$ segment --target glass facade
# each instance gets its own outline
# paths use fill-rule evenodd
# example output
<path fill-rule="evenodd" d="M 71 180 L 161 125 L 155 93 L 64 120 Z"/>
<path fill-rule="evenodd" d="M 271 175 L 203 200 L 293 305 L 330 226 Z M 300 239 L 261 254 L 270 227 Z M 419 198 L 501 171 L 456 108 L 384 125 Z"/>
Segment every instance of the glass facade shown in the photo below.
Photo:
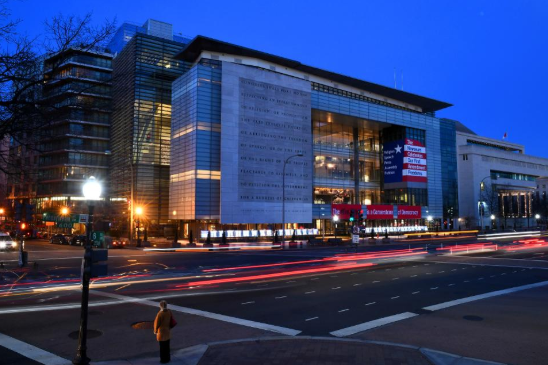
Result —
<path fill-rule="evenodd" d="M 189 67 L 182 61 L 173 60 L 173 56 L 182 50 L 184 44 L 137 32 L 113 61 L 114 77 L 116 81 L 113 91 L 115 105 L 112 121 L 112 161 L 110 174 L 112 182 L 113 196 L 118 203 L 119 223 L 125 223 L 124 215 L 130 207 L 142 206 L 147 224 L 152 235 L 157 232 L 161 234 L 161 225 L 170 220 L 169 207 L 169 185 L 171 114 L 171 98 L 172 82 L 180 76 Z"/>
<path fill-rule="evenodd" d="M 183 76 L 174 82 L 173 104 L 174 110 L 172 129 L 172 150 L 173 162 L 171 166 L 171 185 L 170 196 L 171 210 L 175 212 L 174 217 L 178 219 L 188 220 L 203 219 L 220 219 L 220 149 L 221 139 L 220 135 L 221 127 L 221 85 L 222 69 L 220 61 L 203 59 Z"/>
<path fill-rule="evenodd" d="M 441 151 L 442 179 L 443 203 L 443 229 L 452 229 L 454 220 L 458 218 L 459 214 L 458 199 L 458 180 L 457 161 L 456 134 L 456 122 L 449 119 L 440 119 L 440 139 Z"/>

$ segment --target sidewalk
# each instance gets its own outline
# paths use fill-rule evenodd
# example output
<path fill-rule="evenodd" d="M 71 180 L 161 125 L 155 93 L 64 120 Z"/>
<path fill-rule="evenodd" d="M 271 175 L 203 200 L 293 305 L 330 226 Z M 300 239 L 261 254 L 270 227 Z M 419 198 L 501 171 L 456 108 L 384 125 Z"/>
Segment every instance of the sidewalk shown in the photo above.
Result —
<path fill-rule="evenodd" d="M 250 365 L 260 364 L 265 365 L 285 365 L 302 364 L 325 365 L 347 365 L 354 364 L 367 365 L 371 364 L 404 365 L 501 365 L 504 364 L 473 359 L 420 347 L 383 342 L 348 339 L 339 339 L 327 337 L 313 337 L 302 336 L 293 338 L 283 337 L 267 337 L 218 342 L 195 346 L 172 352 L 171 365 L 222 365 L 227 364 Z M 150 365 L 159 363 L 159 357 L 152 358 L 120 360 L 94 363 L 96 365 Z"/>

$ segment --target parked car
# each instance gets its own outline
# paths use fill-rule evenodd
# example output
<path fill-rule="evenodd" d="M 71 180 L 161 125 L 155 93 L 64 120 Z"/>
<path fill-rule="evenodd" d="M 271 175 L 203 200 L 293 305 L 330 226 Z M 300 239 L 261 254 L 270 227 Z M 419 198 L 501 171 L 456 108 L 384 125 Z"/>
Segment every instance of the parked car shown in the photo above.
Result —
<path fill-rule="evenodd" d="M 86 241 L 86 236 L 84 235 L 74 235 L 70 240 L 70 245 L 73 245 L 84 246 L 84 245 Z"/>
<path fill-rule="evenodd" d="M 0 233 L 0 251 L 5 251 L 14 250 L 17 246 L 17 242 L 14 240 L 12 238 L 9 234 L 5 233 Z"/>
<path fill-rule="evenodd" d="M 69 244 L 69 240 L 67 239 L 65 235 L 61 234 L 53 234 L 50 239 L 50 243 L 55 244 Z"/>

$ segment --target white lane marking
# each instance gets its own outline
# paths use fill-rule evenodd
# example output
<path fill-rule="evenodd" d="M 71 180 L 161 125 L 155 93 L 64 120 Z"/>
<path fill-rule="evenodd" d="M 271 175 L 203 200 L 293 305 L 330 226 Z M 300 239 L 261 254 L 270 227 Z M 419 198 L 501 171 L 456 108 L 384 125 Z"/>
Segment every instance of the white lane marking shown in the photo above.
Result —
<path fill-rule="evenodd" d="M 417 267 L 417 265 L 413 265 L 415 266 L 411 266 L 413 267 Z"/>
<path fill-rule="evenodd" d="M 445 272 L 446 271 L 441 271 L 439 272 L 440 274 Z"/>
<path fill-rule="evenodd" d="M 538 283 L 530 284 L 512 288 L 487 293 L 459 299 L 426 307 L 422 308 L 424 309 L 433 311 L 447 308 L 461 304 L 488 298 L 516 292 L 529 289 L 540 287 L 548 285 L 548 281 L 544 281 Z"/>
<path fill-rule="evenodd" d="M 457 271 L 457 269 L 453 269 L 450 271 Z"/>
<path fill-rule="evenodd" d="M 41 349 L 34 346 L 11 337 L 0 333 L 0 344 L 8 349 L 18 353 L 23 356 L 45 365 L 68 365 L 72 362 L 56 355 Z"/>
<path fill-rule="evenodd" d="M 309 292 L 305 292 L 305 294 L 310 294 L 315 293 L 315 291 L 311 291 Z"/>
<path fill-rule="evenodd" d="M 339 276 L 336 275 L 332 275 L 329 277 L 335 278 Z"/>
<path fill-rule="evenodd" d="M 434 287 L 430 288 L 430 290 L 436 290 L 439 288 L 437 287 Z"/>
<path fill-rule="evenodd" d="M 334 287 L 336 288 L 332 288 L 332 290 L 336 290 L 342 288 L 340 287 Z"/>
<path fill-rule="evenodd" d="M 413 292 L 412 295 L 414 295 L 420 293 L 420 291 L 415 291 L 417 292 Z"/>
<path fill-rule="evenodd" d="M 357 275 L 359 273 L 353 273 L 349 275 L 353 276 L 351 275 Z"/>
<path fill-rule="evenodd" d="M 485 277 L 482 277 L 478 278 L 478 280 L 483 280 L 484 278 Z"/>
<path fill-rule="evenodd" d="M 379 283 L 381 281 L 374 281 L 371 283 Z"/>
<path fill-rule="evenodd" d="M 449 286 L 454 286 L 456 284 L 453 283 L 451 284 L 447 285 Z"/>
<path fill-rule="evenodd" d="M 426 273 L 426 275 L 431 275 L 431 273 Z"/>
<path fill-rule="evenodd" d="M 390 271 L 392 269 L 385 269 L 385 271 Z"/>
<path fill-rule="evenodd" d="M 295 281 L 288 281 L 285 283 L 293 283 L 297 281 Z"/>
<path fill-rule="evenodd" d="M 359 286 L 363 284 L 360 283 L 356 283 L 358 284 L 354 284 L 353 286 Z"/>
<path fill-rule="evenodd" d="M 246 302 L 240 304 L 242 305 L 252 304 L 256 303 L 253 301 L 249 301 L 251 302 Z"/>
<path fill-rule="evenodd" d="M 377 303 L 375 302 L 371 302 L 364 305 L 367 306 L 372 305 Z"/>
<path fill-rule="evenodd" d="M 496 276 L 497 275 L 491 275 L 490 278 L 492 278 Z"/>
<path fill-rule="evenodd" d="M 393 296 L 395 297 L 391 297 L 391 299 L 396 299 L 400 297 L 401 296 Z"/>
<path fill-rule="evenodd" d="M 527 267 L 515 265 L 507 265 L 487 264 L 481 264 L 480 267 L 494 267 L 517 268 L 526 270 L 527 269 L 531 270 L 535 269 L 544 270 L 548 270 L 548 267 Z M 436 263 L 455 265 L 463 265 L 476 267 L 478 265 L 476 264 L 461 262 L 448 262 L 444 261 L 438 262 L 436 260 Z M 484 258 L 487 259 L 492 259 L 496 260 L 499 258 L 477 257 L 465 257 L 468 259 L 480 259 Z M 514 260 L 523 262 L 523 259 L 512 259 L 504 258 L 504 260 Z M 546 263 L 546 261 L 542 260 L 537 261 L 540 262 Z M 465 270 L 467 268 L 461 268 L 461 270 Z M 530 262 L 535 260 L 526 260 Z"/>
<path fill-rule="evenodd" d="M 501 275 L 506 275 L 506 273 L 502 273 Z"/>
<path fill-rule="evenodd" d="M 312 278 L 309 280 L 319 280 L 319 278 L 315 277 L 317 278 Z"/>
<path fill-rule="evenodd" d="M 282 299 L 288 297 L 286 296 L 281 296 L 279 297 L 275 297 L 275 299 Z"/>
<path fill-rule="evenodd" d="M 399 280 L 399 278 L 393 278 L 392 281 L 395 280 Z"/>
<path fill-rule="evenodd" d="M 517 271 L 513 271 L 512 273 L 517 273 Z"/>
<path fill-rule="evenodd" d="M 337 337 L 345 337 L 361 332 L 365 331 L 388 324 L 392 323 L 417 316 L 419 314 L 408 312 L 402 313 L 378 319 L 335 331 L 331 332 L 330 334 Z"/>
<path fill-rule="evenodd" d="M 348 309 L 344 309 L 337 312 L 340 313 L 345 312 L 350 310 Z"/>
<path fill-rule="evenodd" d="M 465 280 L 462 282 L 467 283 L 469 282 L 469 280 Z"/>
<path fill-rule="evenodd" d="M 417 275 L 413 275 L 410 277 L 417 277 Z"/>
<path fill-rule="evenodd" d="M 222 321 L 265 330 L 293 336 L 298 335 L 301 331 L 269 324 L 265 323 L 257 322 L 240 318 L 209 312 L 181 306 L 170 304 L 169 309 L 173 311 L 190 314 Z M 151 301 L 151 300 L 136 298 L 111 293 L 96 291 L 94 290 L 90 292 L 95 295 L 103 296 L 116 299 L 124 300 L 127 302 L 134 302 L 145 305 L 151 306 L 157 308 L 160 302 Z"/>
<path fill-rule="evenodd" d="M 314 320 L 320 318 L 318 317 L 313 317 L 311 318 L 305 319 L 305 321 L 309 321 Z"/>

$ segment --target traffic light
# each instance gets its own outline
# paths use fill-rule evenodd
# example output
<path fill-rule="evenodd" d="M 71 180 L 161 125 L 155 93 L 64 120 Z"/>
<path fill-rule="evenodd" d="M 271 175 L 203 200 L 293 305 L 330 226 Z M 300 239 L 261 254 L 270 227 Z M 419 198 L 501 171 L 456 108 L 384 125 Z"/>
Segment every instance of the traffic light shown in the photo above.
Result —
<path fill-rule="evenodd" d="M 353 222 L 354 220 L 355 212 L 356 211 L 352 210 L 350 212 L 350 219 L 349 217 L 350 222 Z"/>
<path fill-rule="evenodd" d="M 363 214 L 363 209 L 361 209 L 360 208 L 358 217 L 359 221 L 360 221 L 364 219 Z"/>
<path fill-rule="evenodd" d="M 20 226 L 20 230 L 22 231 L 26 229 L 26 223 L 21 223 Z"/>
<path fill-rule="evenodd" d="M 82 274 L 86 274 L 90 275 L 90 278 L 94 278 L 102 276 L 106 276 L 108 271 L 108 266 L 107 262 L 108 258 L 108 249 L 90 249 L 86 251 L 82 266 Z"/>

